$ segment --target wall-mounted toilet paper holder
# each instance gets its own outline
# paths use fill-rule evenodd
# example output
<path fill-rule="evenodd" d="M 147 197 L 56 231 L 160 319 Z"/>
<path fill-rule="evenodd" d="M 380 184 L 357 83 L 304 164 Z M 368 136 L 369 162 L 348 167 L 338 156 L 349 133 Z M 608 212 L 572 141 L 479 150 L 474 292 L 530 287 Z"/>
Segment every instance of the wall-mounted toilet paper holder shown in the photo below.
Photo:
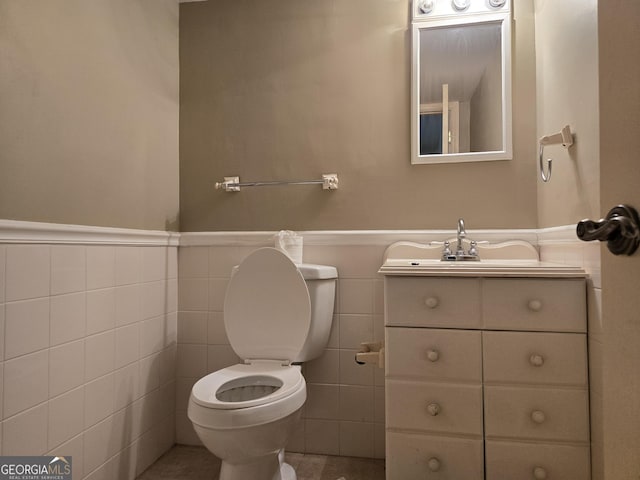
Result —
<path fill-rule="evenodd" d="M 385 353 L 384 342 L 362 342 L 361 345 L 360 350 L 355 356 L 355 362 L 360 365 L 369 364 L 374 364 L 378 366 L 378 368 L 384 368 L 384 357 Z"/>

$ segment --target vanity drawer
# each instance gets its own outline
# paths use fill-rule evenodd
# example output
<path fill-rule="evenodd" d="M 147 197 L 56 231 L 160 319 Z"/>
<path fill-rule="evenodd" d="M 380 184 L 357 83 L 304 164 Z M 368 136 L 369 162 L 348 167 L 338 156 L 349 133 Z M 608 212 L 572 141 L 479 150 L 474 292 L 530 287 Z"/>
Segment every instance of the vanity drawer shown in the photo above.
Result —
<path fill-rule="evenodd" d="M 586 390 L 527 388 L 484 386 L 485 428 L 486 438 L 513 438 L 589 442 L 589 418 L 588 395 Z"/>
<path fill-rule="evenodd" d="M 397 380 L 387 380 L 385 385 L 386 391 L 386 425 L 391 428 L 443 433 L 452 433 L 482 436 L 483 431 L 482 412 L 482 385 L 452 385 L 448 384 L 416 382 Z"/>
<path fill-rule="evenodd" d="M 483 467 L 483 440 L 462 439 L 392 432 L 387 432 L 386 441 L 386 480 L 479 480 L 484 478 Z"/>
<path fill-rule="evenodd" d="M 403 277 L 385 277 L 386 326 L 424 326 L 479 329 L 481 325 L 480 294 L 480 279 L 466 279 Z"/>
<path fill-rule="evenodd" d="M 482 332 L 484 383 L 514 383 L 570 385 L 586 386 L 587 382 L 587 351 L 586 334 L 566 333 L 494 332 Z"/>
<path fill-rule="evenodd" d="M 407 377 L 413 377 L 432 380 L 436 379 L 478 382 L 482 383 L 482 356 L 481 331 L 447 330 L 419 328 L 388 327 L 386 331 L 387 360 L 386 371 L 386 376 Z"/>
<path fill-rule="evenodd" d="M 510 442 L 487 441 L 485 446 L 486 450 L 486 480 L 533 480 L 540 478 L 567 480 L 590 480 L 590 455 L 588 446 L 583 447 L 559 445 L 552 445 Z M 534 475 L 538 473 L 538 478 Z"/>
<path fill-rule="evenodd" d="M 561 280 L 541 279 L 485 279 L 483 291 L 483 316 L 486 329 L 576 332 L 586 332 L 586 294 L 584 279 L 565 279 Z"/>

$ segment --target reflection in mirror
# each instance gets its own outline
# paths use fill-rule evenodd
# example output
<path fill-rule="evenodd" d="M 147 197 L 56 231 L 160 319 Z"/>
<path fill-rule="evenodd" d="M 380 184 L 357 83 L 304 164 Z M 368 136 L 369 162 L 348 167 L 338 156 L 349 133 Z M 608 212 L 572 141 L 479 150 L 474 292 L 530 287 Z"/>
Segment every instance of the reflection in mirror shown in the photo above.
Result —
<path fill-rule="evenodd" d="M 485 21 L 463 22 L 425 22 L 414 25 L 413 130 L 413 163 L 433 163 L 507 159 L 511 157 L 510 77 L 508 17 L 494 15 Z"/>

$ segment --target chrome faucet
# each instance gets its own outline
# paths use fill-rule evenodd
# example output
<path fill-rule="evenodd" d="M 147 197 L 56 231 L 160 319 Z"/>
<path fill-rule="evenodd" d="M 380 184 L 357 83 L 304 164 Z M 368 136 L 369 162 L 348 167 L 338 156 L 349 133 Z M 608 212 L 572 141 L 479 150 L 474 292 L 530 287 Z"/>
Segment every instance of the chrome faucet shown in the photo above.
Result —
<path fill-rule="evenodd" d="M 465 255 L 463 241 L 467 236 L 463 219 L 459 217 L 457 228 L 457 245 L 455 253 L 456 257 L 461 257 Z"/>
<path fill-rule="evenodd" d="M 445 241 L 441 259 L 444 261 L 478 261 L 479 258 L 476 241 L 471 241 L 469 251 L 465 253 L 464 246 L 464 239 L 467 238 L 467 233 L 465 227 L 464 220 L 459 217 L 457 227 L 457 243 L 455 252 L 451 252 L 449 241 Z"/>

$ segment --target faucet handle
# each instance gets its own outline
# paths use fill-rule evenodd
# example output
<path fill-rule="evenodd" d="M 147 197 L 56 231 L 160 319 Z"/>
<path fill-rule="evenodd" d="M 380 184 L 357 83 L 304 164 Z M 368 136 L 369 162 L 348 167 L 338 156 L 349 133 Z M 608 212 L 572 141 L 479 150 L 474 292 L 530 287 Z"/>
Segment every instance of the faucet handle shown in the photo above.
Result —
<path fill-rule="evenodd" d="M 476 256 L 478 255 L 477 246 L 477 242 L 475 241 L 471 241 L 470 243 L 470 247 L 468 251 L 468 255 L 472 256 Z"/>
<path fill-rule="evenodd" d="M 451 255 L 452 251 L 451 253 L 450 243 L 449 241 L 445 241 L 444 244 L 444 246 L 442 254 L 443 256 L 447 255 Z"/>

